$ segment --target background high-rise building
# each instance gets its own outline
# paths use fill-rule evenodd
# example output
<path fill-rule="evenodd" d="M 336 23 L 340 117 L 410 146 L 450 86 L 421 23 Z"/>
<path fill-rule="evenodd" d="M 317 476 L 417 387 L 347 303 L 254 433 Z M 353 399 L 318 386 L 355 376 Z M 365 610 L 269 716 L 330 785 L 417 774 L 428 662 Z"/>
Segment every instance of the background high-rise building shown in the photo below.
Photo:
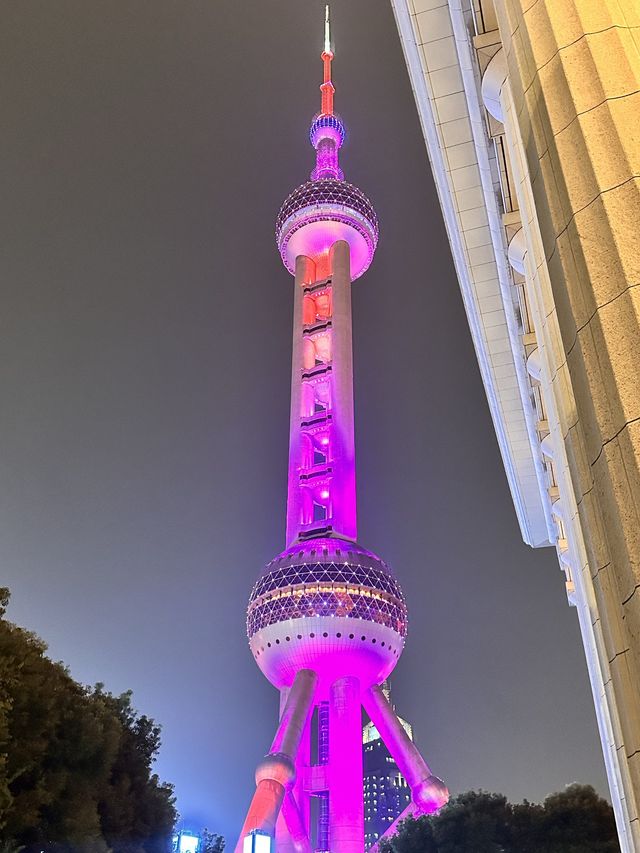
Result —
<path fill-rule="evenodd" d="M 375 844 L 388 829 L 402 814 L 411 803 L 411 791 L 373 722 L 369 721 L 363 728 L 363 774 L 365 845 L 368 848 Z M 413 733 L 411 725 L 405 720 L 398 716 L 399 721 L 410 740 L 413 741 Z M 382 689 L 388 701 L 391 701 L 388 681 L 382 684 Z"/>
<path fill-rule="evenodd" d="M 392 0 L 476 353 L 523 538 L 530 545 L 556 547 L 569 601 L 577 610 L 609 782 L 623 851 L 640 850 L 640 461 L 640 271 L 638 229 L 640 218 L 640 4 L 631 0 Z"/>

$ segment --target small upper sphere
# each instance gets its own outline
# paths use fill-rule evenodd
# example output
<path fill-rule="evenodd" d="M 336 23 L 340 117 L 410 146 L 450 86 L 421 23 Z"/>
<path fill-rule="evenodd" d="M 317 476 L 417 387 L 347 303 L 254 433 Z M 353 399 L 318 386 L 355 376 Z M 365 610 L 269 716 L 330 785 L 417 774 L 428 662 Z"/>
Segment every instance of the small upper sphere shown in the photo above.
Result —
<path fill-rule="evenodd" d="M 318 114 L 315 118 L 311 125 L 309 134 L 311 143 L 314 148 L 317 148 L 319 143 L 323 139 L 328 138 L 333 140 L 338 148 L 342 146 L 346 136 L 346 132 L 342 121 L 337 115 L 322 114 Z"/>
<path fill-rule="evenodd" d="M 247 630 L 251 650 L 265 676 L 278 688 L 291 685 L 298 669 L 310 669 L 318 673 L 320 693 L 325 693 L 336 679 L 348 676 L 358 677 L 363 690 L 384 680 L 394 668 L 403 649 L 407 628 L 407 611 L 404 596 L 397 581 L 386 564 L 378 557 L 360 546 L 346 540 L 322 538 L 298 544 L 286 550 L 269 563 L 252 591 L 247 614 Z"/>
<path fill-rule="evenodd" d="M 344 240 L 350 245 L 351 277 L 353 281 L 367 270 L 372 261 L 377 244 L 379 231 L 376 213 L 371 203 L 361 190 L 345 181 L 328 178 L 303 183 L 288 196 L 281 208 L 276 221 L 276 240 L 283 261 L 287 269 L 294 275 L 296 256 L 303 255 L 314 259 L 326 253 L 337 240 Z"/>

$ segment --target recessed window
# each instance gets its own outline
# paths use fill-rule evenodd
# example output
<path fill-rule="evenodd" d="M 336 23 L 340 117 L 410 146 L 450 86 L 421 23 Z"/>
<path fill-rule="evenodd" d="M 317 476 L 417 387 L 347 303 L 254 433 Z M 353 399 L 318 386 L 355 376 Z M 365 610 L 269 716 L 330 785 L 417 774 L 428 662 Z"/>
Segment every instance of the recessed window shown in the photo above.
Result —
<path fill-rule="evenodd" d="M 336 634 L 337 638 L 341 638 L 342 634 L 339 632 Z"/>
<path fill-rule="evenodd" d="M 326 638 L 328 637 L 328 633 L 327 632 L 323 632 L 323 637 Z"/>
<path fill-rule="evenodd" d="M 315 638 L 315 633 L 313 632 L 311 632 L 310 635 L 311 638 Z"/>
<path fill-rule="evenodd" d="M 324 506 L 315 502 L 314 501 L 313 508 L 313 520 L 314 522 L 326 520 L 327 518 L 327 508 Z M 315 551 L 311 551 L 312 555 L 315 555 Z"/>

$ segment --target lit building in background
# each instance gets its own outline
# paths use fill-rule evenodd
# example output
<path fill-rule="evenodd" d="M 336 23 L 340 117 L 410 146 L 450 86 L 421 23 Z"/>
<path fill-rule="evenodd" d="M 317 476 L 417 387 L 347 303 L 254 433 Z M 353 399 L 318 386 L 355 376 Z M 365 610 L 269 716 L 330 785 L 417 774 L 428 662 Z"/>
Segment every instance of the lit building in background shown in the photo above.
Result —
<path fill-rule="evenodd" d="M 476 353 L 523 538 L 531 547 L 554 546 L 566 581 L 567 596 L 578 615 L 622 851 L 640 850 L 638 815 L 640 781 L 640 254 L 638 242 L 640 153 L 638 118 L 640 111 L 639 3 L 631 0 L 392 0 Z"/>
<path fill-rule="evenodd" d="M 317 156 L 312 175 L 285 200 L 277 219 L 277 242 L 285 267 L 294 277 L 294 315 L 286 549 L 267 565 L 251 593 L 247 616 L 248 643 L 260 670 L 280 692 L 280 720 L 271 748 L 256 770 L 256 787 L 235 852 L 255 846 L 256 833 L 275 840 L 278 853 L 310 853 L 312 848 L 333 853 L 364 853 L 362 710 L 363 705 L 409 785 L 412 800 L 405 814 L 435 812 L 449 797 L 443 782 L 434 776 L 400 723 L 380 686 L 397 664 L 405 643 L 407 614 L 403 592 L 387 564 L 357 543 L 351 304 L 351 284 L 370 267 L 378 239 L 377 217 L 371 203 L 358 188 L 346 182 L 337 158 L 346 133 L 342 120 L 334 113 L 331 47 L 327 6 L 320 111 L 311 122 L 310 139 Z"/>
<path fill-rule="evenodd" d="M 365 846 L 369 848 L 376 844 L 379 840 L 405 811 L 411 802 L 411 792 L 404 778 L 374 724 L 370 722 L 363 727 L 363 767 Z M 399 721 L 409 738 L 413 741 L 412 725 L 398 716 Z M 380 685 L 388 701 L 391 702 L 388 681 Z"/>
<path fill-rule="evenodd" d="M 269 853 L 273 848 L 271 837 L 267 834 L 256 830 L 251 832 L 244 837 L 242 849 L 242 853 Z"/>
<path fill-rule="evenodd" d="M 173 853 L 200 853 L 201 841 L 200 836 L 188 830 L 180 830 L 173 836 L 172 843 L 172 847 Z"/>

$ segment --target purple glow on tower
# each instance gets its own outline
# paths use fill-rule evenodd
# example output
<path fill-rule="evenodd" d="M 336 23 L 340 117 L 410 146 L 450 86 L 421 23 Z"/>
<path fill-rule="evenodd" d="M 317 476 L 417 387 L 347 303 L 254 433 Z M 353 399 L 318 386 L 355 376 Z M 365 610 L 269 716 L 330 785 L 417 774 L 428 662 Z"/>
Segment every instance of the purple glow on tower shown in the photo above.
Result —
<path fill-rule="evenodd" d="M 310 140 L 316 151 L 316 165 L 309 180 L 288 196 L 277 217 L 276 239 L 284 265 L 295 276 L 286 549 L 267 565 L 252 591 L 247 613 L 247 630 L 251 652 L 264 675 L 280 692 L 280 721 L 270 751 L 256 769 L 256 789 L 235 852 L 241 853 L 245 838 L 255 831 L 275 835 L 277 853 L 311 853 L 312 841 L 322 853 L 364 853 L 364 839 L 361 708 L 363 703 L 412 789 L 412 812 L 425 813 L 437 810 L 449 797 L 443 782 L 434 777 L 377 686 L 392 672 L 402 651 L 407 631 L 407 608 L 400 586 L 386 563 L 356 543 L 357 533 L 351 307 L 351 285 L 371 264 L 378 240 L 378 221 L 370 200 L 356 187 L 344 181 L 337 157 L 345 135 L 344 123 L 333 113 L 332 53 L 327 6 L 323 60 L 322 107 L 310 126 Z M 317 827 L 310 826 L 310 797 L 319 798 Z M 312 731 L 317 730 L 316 751 L 311 748 Z M 318 714 L 318 726 L 312 726 L 313 715 Z"/>

